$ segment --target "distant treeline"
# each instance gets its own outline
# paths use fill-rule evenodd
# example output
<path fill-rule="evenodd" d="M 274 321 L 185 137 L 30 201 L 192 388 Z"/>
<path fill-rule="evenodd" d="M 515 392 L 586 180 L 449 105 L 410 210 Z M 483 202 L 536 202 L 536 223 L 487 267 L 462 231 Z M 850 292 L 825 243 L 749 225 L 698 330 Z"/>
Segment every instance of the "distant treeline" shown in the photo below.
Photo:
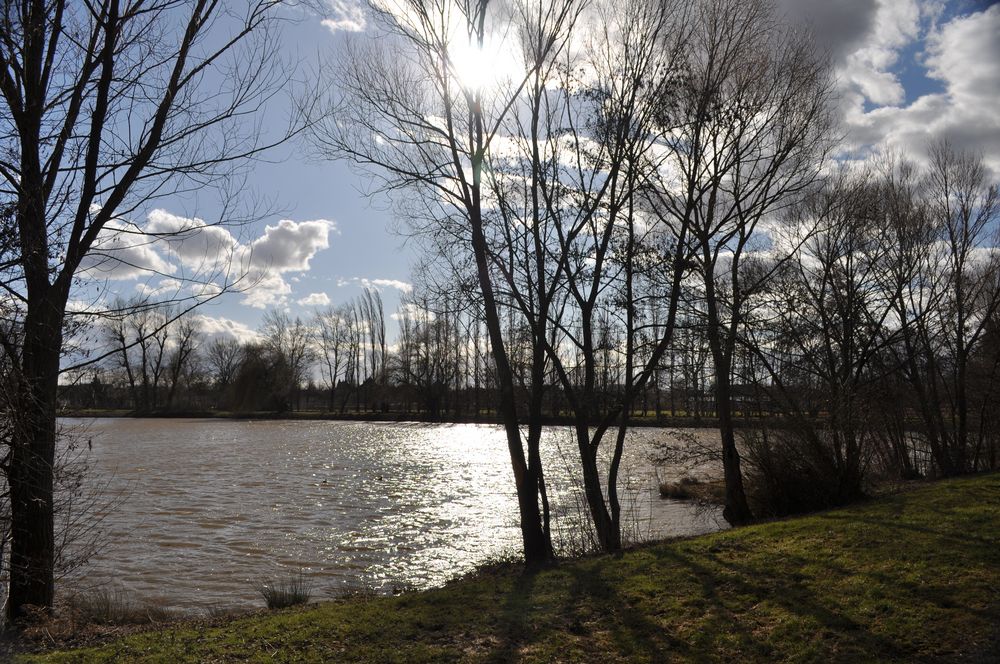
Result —
<path fill-rule="evenodd" d="M 416 295 L 407 296 L 394 316 L 400 330 L 393 344 L 387 341 L 384 306 L 377 290 L 367 288 L 361 296 L 341 305 L 317 310 L 310 319 L 294 318 L 276 309 L 266 313 L 255 340 L 240 342 L 231 337 L 206 339 L 193 316 L 178 316 L 172 308 L 144 308 L 137 302 L 119 302 L 115 309 L 126 313 L 106 320 L 99 329 L 103 350 L 111 353 L 103 362 L 76 373 L 60 389 L 60 406 L 64 412 L 125 411 L 139 416 L 200 413 L 321 414 L 350 417 L 384 416 L 435 421 L 493 421 L 496 417 L 496 385 L 484 328 L 467 302 Z M 707 350 L 693 329 L 678 333 L 678 344 L 636 404 L 633 416 L 665 422 L 680 419 L 697 424 L 711 422 L 715 415 Z M 735 388 L 736 408 L 743 415 L 757 417 L 776 413 L 766 394 L 752 384 Z M 570 411 L 558 385 L 553 383 L 544 400 L 543 416 L 554 422 L 570 419 Z M 621 368 L 610 359 L 600 377 L 601 392 L 608 401 L 616 398 Z"/>

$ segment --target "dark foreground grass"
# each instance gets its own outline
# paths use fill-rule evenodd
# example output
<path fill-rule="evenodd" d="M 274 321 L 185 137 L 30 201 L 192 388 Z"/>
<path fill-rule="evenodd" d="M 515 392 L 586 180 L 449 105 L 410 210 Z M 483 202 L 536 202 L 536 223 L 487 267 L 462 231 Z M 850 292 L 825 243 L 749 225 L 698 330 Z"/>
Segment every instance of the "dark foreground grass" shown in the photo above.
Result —
<path fill-rule="evenodd" d="M 1000 662 L 1000 474 L 938 483 L 852 508 L 646 547 L 618 557 L 588 558 L 531 574 L 510 571 L 485 574 L 436 590 L 391 598 L 357 599 L 238 619 L 219 627 L 181 626 L 133 636 L 94 649 L 42 654 L 26 661 L 63 662 L 138 661 L 164 662 L 249 661 L 341 662 L 506 661 L 568 662 L 773 661 L 935 661 Z"/>

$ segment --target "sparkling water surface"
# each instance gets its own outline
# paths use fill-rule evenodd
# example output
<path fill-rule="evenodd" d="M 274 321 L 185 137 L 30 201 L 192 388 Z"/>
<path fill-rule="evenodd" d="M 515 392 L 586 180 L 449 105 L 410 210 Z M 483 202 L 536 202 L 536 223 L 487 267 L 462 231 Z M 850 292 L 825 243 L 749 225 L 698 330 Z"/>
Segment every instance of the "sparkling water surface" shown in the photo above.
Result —
<path fill-rule="evenodd" d="M 503 429 L 487 425 L 439 425 L 329 421 L 129 419 L 61 420 L 67 435 L 89 443 L 87 483 L 103 502 L 118 502 L 101 521 L 98 553 L 62 584 L 68 593 L 102 586 L 123 589 L 136 598 L 173 610 L 191 611 L 213 607 L 247 608 L 263 604 L 254 584 L 303 573 L 317 600 L 360 589 L 380 592 L 437 586 L 488 561 L 518 553 L 517 504 Z M 692 470 L 653 465 L 655 442 L 689 435 L 710 440 L 716 432 L 643 428 L 630 435 L 621 472 L 626 534 L 632 541 L 715 531 L 724 525 L 718 512 L 658 497 L 658 482 Z M 550 427 L 543 432 L 543 460 L 556 529 L 555 544 L 569 551 L 580 546 L 582 513 L 575 445 L 568 428 Z"/>

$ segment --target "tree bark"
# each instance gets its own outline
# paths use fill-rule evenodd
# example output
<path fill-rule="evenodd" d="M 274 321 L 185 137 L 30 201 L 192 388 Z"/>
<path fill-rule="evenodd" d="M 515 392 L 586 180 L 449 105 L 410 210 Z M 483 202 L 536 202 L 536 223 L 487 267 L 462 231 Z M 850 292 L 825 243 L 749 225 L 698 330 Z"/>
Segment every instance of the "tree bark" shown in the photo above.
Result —
<path fill-rule="evenodd" d="M 54 558 L 53 469 L 55 458 L 56 426 L 56 397 L 62 334 L 63 305 L 50 287 L 47 295 L 29 307 L 25 321 L 23 354 L 19 389 L 20 424 L 14 435 L 8 476 L 10 489 L 11 533 L 10 583 L 7 610 L 9 619 L 14 620 L 26 616 L 28 606 L 51 607 L 54 596 Z"/>

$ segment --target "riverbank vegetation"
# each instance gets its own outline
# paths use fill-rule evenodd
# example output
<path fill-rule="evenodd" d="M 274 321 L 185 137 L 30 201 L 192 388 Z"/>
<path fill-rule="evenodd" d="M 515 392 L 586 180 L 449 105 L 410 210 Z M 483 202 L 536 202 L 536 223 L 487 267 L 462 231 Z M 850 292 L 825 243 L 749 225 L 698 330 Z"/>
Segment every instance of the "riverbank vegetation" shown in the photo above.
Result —
<path fill-rule="evenodd" d="M 126 409 L 141 415 L 176 412 L 324 413 L 344 417 L 504 423 L 521 487 L 523 506 L 547 533 L 544 475 L 536 449 L 542 424 L 561 423 L 575 428 L 589 509 L 609 551 L 616 548 L 615 462 L 599 470 L 596 459 L 603 444 L 619 459 L 627 428 L 640 421 L 714 423 L 723 442 L 719 450 L 676 450 L 676 455 L 704 454 L 717 462 L 725 478 L 730 522 L 850 503 L 883 477 L 949 476 L 999 467 L 998 429 L 1000 256 L 996 251 L 997 188 L 979 156 L 936 143 L 921 164 L 887 153 L 837 168 L 831 162 L 830 73 L 805 36 L 783 24 L 769 4 L 714 1 L 672 13 L 664 4 L 593 16 L 571 2 L 540 17 L 496 15 L 486 6 L 435 21 L 435 6 L 413 5 L 427 26 L 466 20 L 471 41 L 488 39 L 488 21 L 523 22 L 523 34 L 551 34 L 550 42 L 522 45 L 535 56 L 523 77 L 481 85 L 449 72 L 449 33 L 431 39 L 395 15 L 376 12 L 382 29 L 399 37 L 392 48 L 413 51 L 414 67 L 440 83 L 433 93 L 397 88 L 398 58 L 347 52 L 327 109 L 338 121 L 316 118 L 314 137 L 325 156 L 362 162 L 389 189 L 430 197 L 431 210 L 407 210 L 413 235 L 426 251 L 417 286 L 394 314 L 399 335 L 387 338 L 387 314 L 377 289 L 304 318 L 270 310 L 251 340 L 203 339 L 196 320 L 126 302 L 100 326 L 107 361 L 76 373 L 60 393 L 67 410 Z M 570 49 L 577 31 L 604 21 L 605 50 Z M 424 104 L 452 119 L 448 130 L 421 121 Z M 486 133 L 469 144 L 464 125 L 493 127 L 502 149 Z M 378 88 L 366 76 L 374 61 L 384 67 Z M 489 176 L 470 182 L 466 165 L 474 162 Z M 770 54 L 751 69 L 742 65 L 760 52 Z M 578 70 L 606 73 L 593 81 Z M 720 155 L 704 146 L 725 145 Z"/>
<path fill-rule="evenodd" d="M 149 211 L 161 192 L 224 182 L 267 143 L 254 133 L 263 103 L 283 89 L 282 64 L 270 57 L 274 0 L 258 0 L 224 43 L 223 54 L 174 48 L 166 29 L 189 5 L 162 1 L 162 10 L 125 12 L 109 0 L 92 14 L 67 12 L 62 0 L 47 0 L 3 12 L 4 60 L 20 71 L 62 70 L 25 88 L 4 84 L 0 139 L 21 170 L 6 167 L 0 212 L 0 277 L 8 297 L 0 302 L 0 442 L 5 482 L 0 561 L 10 575 L 10 615 L 53 603 L 58 559 L 54 488 L 57 409 L 125 409 L 140 415 L 199 411 L 279 414 L 305 411 L 436 420 L 492 417 L 505 428 L 526 562 L 551 560 L 553 520 L 541 446 L 543 424 L 557 420 L 573 430 L 576 477 L 598 549 L 611 553 L 623 548 L 619 470 L 635 418 L 687 415 L 717 423 L 720 444 L 663 450 L 664 458 L 712 462 L 721 475 L 725 518 L 733 524 L 862 501 L 880 480 L 955 476 L 1000 468 L 1000 273 L 998 189 L 981 156 L 942 141 L 920 156 L 873 152 L 846 154 L 839 135 L 833 69 L 806 30 L 788 23 L 769 0 L 610 2 L 401 2 L 397 12 L 372 1 L 366 38 L 341 44 L 318 74 L 283 140 L 301 130 L 316 158 L 350 162 L 371 176 L 372 188 L 388 196 L 421 255 L 414 287 L 396 312 L 395 339 L 375 282 L 355 299 L 296 317 L 277 306 L 241 338 L 207 338 L 193 306 L 265 273 L 224 227 L 248 221 L 180 219 L 142 226 L 121 216 Z M 181 267 L 205 269 L 206 247 L 228 247 L 203 275 L 186 279 L 166 302 L 144 288 L 140 297 L 101 300 L 100 312 L 70 302 L 71 286 L 108 263 L 133 260 L 118 250 L 132 234 L 143 243 L 167 242 Z M 228 101 L 197 84 L 222 54 L 237 57 Z M 210 43 L 214 2 L 191 2 L 184 39 Z M 131 100 L 127 115 L 149 132 L 113 123 L 113 100 Z M 159 47 L 144 36 L 163 38 L 170 56 L 145 62 Z M 97 126 L 81 127 L 81 109 L 94 107 Z M 218 130 L 220 152 L 200 154 Z M 121 68 L 146 76 L 120 79 Z M 64 33 L 92 35 L 67 42 Z"/>
<path fill-rule="evenodd" d="M 85 650 L 54 652 L 24 658 L 24 662 L 177 661 L 604 661 L 993 661 L 1000 645 L 1000 474 L 933 483 L 854 507 L 639 548 L 619 555 L 589 558 L 526 574 L 513 568 L 486 571 L 440 589 L 388 598 L 352 599 L 238 619 L 214 626 L 174 625 Z"/>

